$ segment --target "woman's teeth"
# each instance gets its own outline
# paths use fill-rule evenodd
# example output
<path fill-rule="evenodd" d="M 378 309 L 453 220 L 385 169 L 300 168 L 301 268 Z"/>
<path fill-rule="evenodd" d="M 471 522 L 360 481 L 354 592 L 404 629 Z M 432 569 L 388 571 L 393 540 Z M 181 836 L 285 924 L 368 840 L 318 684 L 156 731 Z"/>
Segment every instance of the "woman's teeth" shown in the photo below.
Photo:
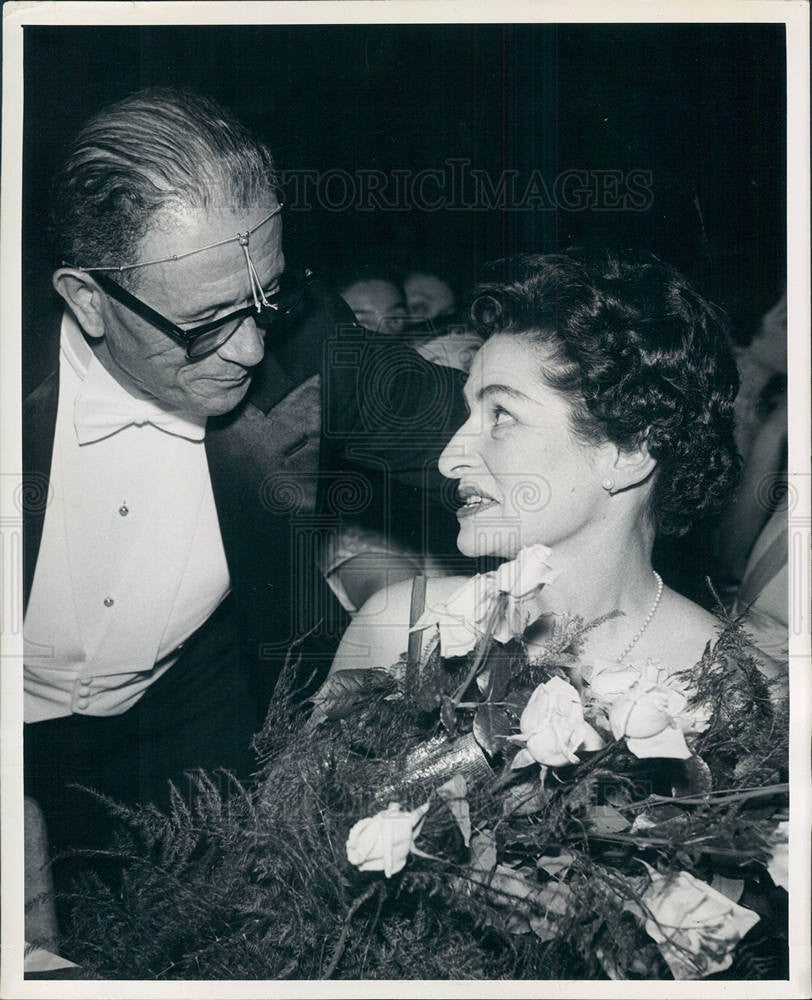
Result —
<path fill-rule="evenodd" d="M 481 510 L 496 504 L 498 502 L 490 497 L 476 494 L 472 494 L 464 498 L 463 504 L 457 511 L 458 516 L 464 516 L 475 513 Z"/>

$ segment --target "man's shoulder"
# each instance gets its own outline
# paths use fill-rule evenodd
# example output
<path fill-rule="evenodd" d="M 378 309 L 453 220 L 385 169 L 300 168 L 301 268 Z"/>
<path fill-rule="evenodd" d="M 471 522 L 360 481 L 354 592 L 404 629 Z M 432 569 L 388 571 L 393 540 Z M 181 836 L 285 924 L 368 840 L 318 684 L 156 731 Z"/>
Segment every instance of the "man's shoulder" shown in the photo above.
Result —
<path fill-rule="evenodd" d="M 325 345 L 347 330 L 357 326 L 354 316 L 342 299 L 321 279 L 312 279 L 307 289 L 300 316 L 282 342 L 272 352 L 283 368 L 293 375 L 311 374 L 322 369 L 326 360 Z"/>
<path fill-rule="evenodd" d="M 268 340 L 265 356 L 255 370 L 248 400 L 257 408 L 267 415 L 297 387 L 329 369 L 329 344 L 338 331 L 352 325 L 354 319 L 344 303 L 320 280 L 314 279 L 307 288 L 305 299 L 298 308 L 296 316 L 276 341 Z M 223 423 L 228 424 L 240 413 L 240 409 Z"/>

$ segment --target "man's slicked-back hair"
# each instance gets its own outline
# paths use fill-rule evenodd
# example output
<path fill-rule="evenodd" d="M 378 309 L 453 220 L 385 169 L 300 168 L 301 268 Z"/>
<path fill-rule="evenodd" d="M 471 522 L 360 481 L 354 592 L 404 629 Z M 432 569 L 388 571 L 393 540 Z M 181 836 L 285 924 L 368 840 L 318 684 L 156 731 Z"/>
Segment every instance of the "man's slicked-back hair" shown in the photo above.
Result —
<path fill-rule="evenodd" d="M 157 212 L 174 208 L 209 208 L 214 203 L 245 209 L 277 188 L 277 178 L 272 154 L 266 144 L 240 123 L 231 112 L 211 99 L 187 90 L 155 87 L 136 92 L 96 113 L 82 128 L 69 147 L 52 189 L 52 225 L 57 264 L 80 266 L 121 266 L 137 260 L 137 247 Z"/>

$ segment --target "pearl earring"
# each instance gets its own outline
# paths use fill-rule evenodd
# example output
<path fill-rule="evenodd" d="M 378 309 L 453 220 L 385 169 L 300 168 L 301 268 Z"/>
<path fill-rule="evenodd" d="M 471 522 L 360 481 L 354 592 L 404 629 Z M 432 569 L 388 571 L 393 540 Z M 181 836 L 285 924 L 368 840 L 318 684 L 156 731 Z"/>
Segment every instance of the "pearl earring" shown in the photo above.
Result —
<path fill-rule="evenodd" d="M 602 482 L 602 487 L 607 491 L 611 493 L 614 486 L 614 481 L 610 478 L 605 478 Z"/>

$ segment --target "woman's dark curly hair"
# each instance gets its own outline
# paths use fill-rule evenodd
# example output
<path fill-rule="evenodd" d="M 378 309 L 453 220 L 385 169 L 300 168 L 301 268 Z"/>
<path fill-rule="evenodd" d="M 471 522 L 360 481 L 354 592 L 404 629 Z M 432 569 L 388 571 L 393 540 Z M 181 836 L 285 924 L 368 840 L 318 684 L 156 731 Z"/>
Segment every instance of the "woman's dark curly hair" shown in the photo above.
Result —
<path fill-rule="evenodd" d="M 677 271 L 652 256 L 570 250 L 550 255 L 524 255 L 491 265 L 502 278 L 479 286 L 471 315 L 480 334 L 508 333 L 523 336 L 546 351 L 540 377 L 570 400 L 573 432 L 587 443 L 611 441 L 621 448 L 634 448 L 645 440 L 650 454 L 658 461 L 648 510 L 657 532 L 676 535 L 685 533 L 696 518 L 715 513 L 725 504 L 738 478 L 740 463 L 733 440 L 733 403 L 738 387 L 737 369 L 727 341 L 722 312 L 704 300 Z"/>

